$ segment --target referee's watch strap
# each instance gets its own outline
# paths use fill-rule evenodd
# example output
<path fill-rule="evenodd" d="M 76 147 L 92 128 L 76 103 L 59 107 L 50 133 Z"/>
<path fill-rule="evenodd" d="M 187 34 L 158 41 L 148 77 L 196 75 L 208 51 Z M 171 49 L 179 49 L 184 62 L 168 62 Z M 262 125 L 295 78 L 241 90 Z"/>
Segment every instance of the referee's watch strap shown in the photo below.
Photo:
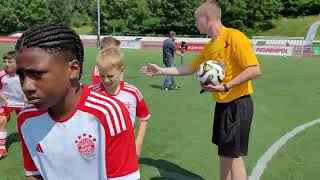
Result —
<path fill-rule="evenodd" d="M 224 90 L 224 92 L 228 92 L 229 90 L 229 89 L 226 84 L 223 84 Z"/>

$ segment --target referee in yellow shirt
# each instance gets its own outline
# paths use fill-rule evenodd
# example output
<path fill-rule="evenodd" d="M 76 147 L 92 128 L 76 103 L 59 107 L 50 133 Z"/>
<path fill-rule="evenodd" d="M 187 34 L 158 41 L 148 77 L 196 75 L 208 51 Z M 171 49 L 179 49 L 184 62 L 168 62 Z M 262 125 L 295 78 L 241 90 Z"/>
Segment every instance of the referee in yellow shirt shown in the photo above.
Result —
<path fill-rule="evenodd" d="M 220 180 L 246 180 L 247 178 L 245 166 L 242 157 L 247 155 L 250 128 L 253 115 L 253 103 L 250 96 L 253 92 L 251 80 L 255 78 L 261 74 L 259 63 L 256 57 L 250 40 L 241 32 L 235 29 L 224 27 L 221 22 L 221 10 L 215 0 L 208 0 L 199 6 L 195 12 L 196 25 L 200 33 L 210 35 L 211 39 L 196 59 L 189 65 L 185 65 L 177 67 L 162 68 L 154 64 L 150 64 L 142 68 L 142 72 L 146 75 L 152 76 L 157 75 L 190 75 L 194 73 L 200 64 L 208 60 L 215 60 L 224 64 L 225 70 L 225 78 L 220 85 L 209 85 L 201 87 L 206 91 L 211 92 L 213 97 L 216 102 L 213 127 L 212 142 L 218 146 L 218 154 L 220 158 Z"/>

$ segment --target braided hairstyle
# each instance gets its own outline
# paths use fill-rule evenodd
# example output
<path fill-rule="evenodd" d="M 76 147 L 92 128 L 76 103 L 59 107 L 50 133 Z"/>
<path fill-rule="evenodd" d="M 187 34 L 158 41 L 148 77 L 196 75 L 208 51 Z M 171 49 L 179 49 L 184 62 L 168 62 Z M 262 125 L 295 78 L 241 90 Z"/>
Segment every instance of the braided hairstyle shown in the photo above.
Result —
<path fill-rule="evenodd" d="M 16 52 L 21 51 L 25 48 L 29 48 L 36 47 L 40 48 L 50 53 L 61 53 L 66 59 L 70 60 L 76 59 L 79 63 L 80 67 L 80 71 L 79 78 L 80 80 L 82 73 L 83 69 L 84 53 L 83 45 L 81 40 L 78 34 L 71 29 L 63 26 L 57 25 L 41 25 L 29 29 L 25 32 L 22 35 L 18 40 L 15 47 Z"/>

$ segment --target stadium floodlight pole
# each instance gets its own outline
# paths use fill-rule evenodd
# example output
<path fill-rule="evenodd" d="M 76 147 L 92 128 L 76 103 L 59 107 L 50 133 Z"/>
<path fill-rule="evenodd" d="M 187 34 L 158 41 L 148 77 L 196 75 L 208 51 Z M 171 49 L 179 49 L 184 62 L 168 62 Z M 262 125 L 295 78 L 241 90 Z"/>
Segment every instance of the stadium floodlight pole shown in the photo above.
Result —
<path fill-rule="evenodd" d="M 100 0 L 97 0 L 97 47 L 100 47 Z"/>

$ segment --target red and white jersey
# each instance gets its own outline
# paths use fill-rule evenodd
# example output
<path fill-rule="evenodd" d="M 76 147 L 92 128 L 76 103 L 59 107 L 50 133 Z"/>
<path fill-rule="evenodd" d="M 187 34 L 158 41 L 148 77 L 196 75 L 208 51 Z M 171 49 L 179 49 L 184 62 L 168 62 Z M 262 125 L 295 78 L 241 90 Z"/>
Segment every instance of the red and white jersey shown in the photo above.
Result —
<path fill-rule="evenodd" d="M 24 105 L 24 94 L 21 88 L 20 80 L 18 75 L 12 76 L 10 76 L 5 70 L 1 70 L 3 71 L 0 71 L 0 89 L 3 95 L 5 95 L 8 99 L 8 105 L 6 106 L 13 107 L 23 107 Z"/>
<path fill-rule="evenodd" d="M 92 73 L 92 84 L 91 82 L 92 85 L 97 83 L 102 82 L 100 80 L 99 71 L 97 66 L 96 65 Z"/>
<path fill-rule="evenodd" d="M 109 97 L 99 92 L 89 90 L 88 87 L 83 86 L 82 97 L 75 110 L 68 118 L 58 120 L 53 118 L 47 110 L 40 111 L 32 106 L 25 107 L 20 113 L 18 117 L 18 129 L 22 142 L 22 146 L 25 170 L 27 176 L 40 174 L 45 180 L 54 180 L 58 179 L 71 180 L 136 180 L 140 178 L 140 174 L 138 164 L 135 147 L 134 132 L 128 112 L 125 106 L 115 98 Z"/>
<path fill-rule="evenodd" d="M 109 97 L 112 96 L 116 98 L 125 104 L 129 111 L 131 119 L 133 124 L 135 123 L 135 118 L 137 117 L 142 120 L 147 120 L 151 117 L 150 116 L 149 110 L 142 95 L 138 89 L 134 86 L 125 82 L 121 81 L 120 84 L 120 88 L 119 92 L 114 95 L 107 94 L 104 87 L 102 83 L 98 83 L 90 86 L 88 87 L 92 89 L 101 92 L 105 92 Z"/>

